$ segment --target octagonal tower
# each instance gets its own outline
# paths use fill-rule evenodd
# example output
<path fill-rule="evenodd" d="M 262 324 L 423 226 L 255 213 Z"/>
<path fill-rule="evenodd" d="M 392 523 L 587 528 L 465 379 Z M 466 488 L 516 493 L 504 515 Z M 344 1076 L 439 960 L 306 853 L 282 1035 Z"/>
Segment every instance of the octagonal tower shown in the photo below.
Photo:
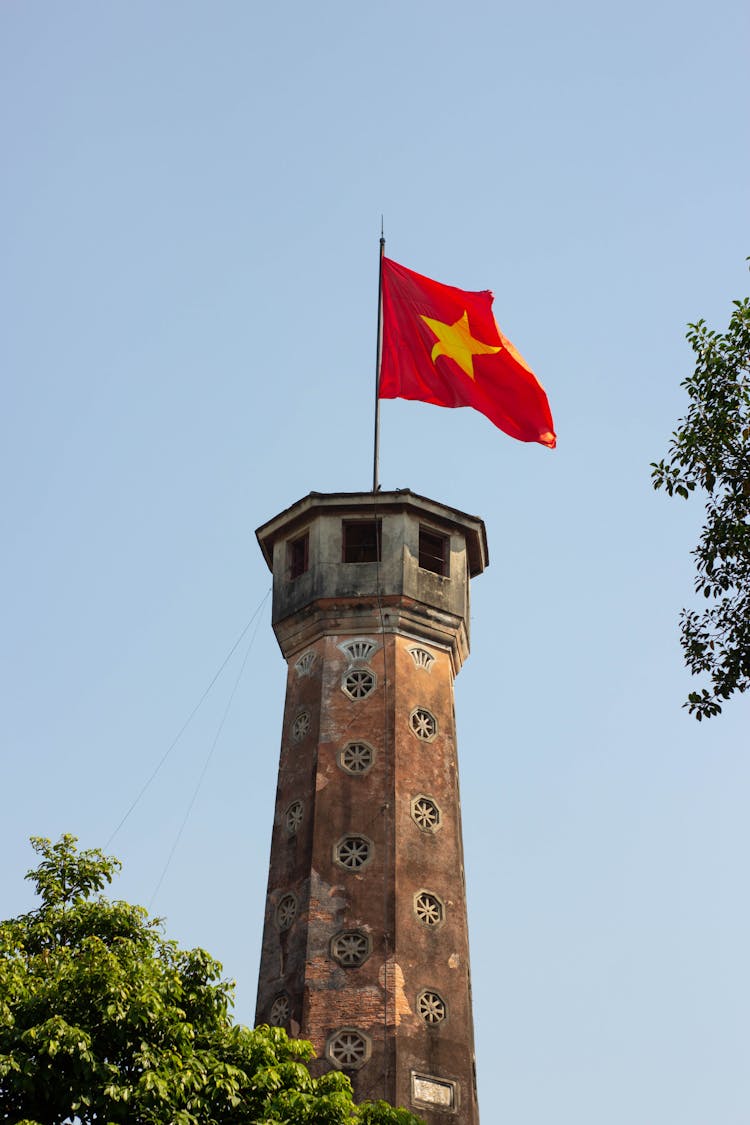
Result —
<path fill-rule="evenodd" d="M 489 564 L 483 521 L 405 490 L 373 493 L 311 494 L 258 529 L 257 538 L 273 575 L 273 628 L 288 666 L 288 675 L 255 1022 L 283 1025 L 295 1036 L 311 1039 L 317 1050 L 316 1074 L 335 1066 L 351 1076 L 357 1100 L 381 1098 L 412 1109 L 431 1125 L 453 1121 L 468 1125 L 478 1123 L 453 683 L 469 651 L 469 580 Z"/>

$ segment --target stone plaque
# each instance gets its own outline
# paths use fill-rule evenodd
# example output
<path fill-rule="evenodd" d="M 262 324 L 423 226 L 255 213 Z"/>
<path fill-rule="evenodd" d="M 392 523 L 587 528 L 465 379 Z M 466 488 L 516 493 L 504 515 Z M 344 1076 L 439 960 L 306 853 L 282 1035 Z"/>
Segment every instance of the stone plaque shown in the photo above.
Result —
<path fill-rule="evenodd" d="M 412 1094 L 413 1100 L 417 1100 L 428 1104 L 451 1109 L 455 1107 L 455 1083 L 428 1076 L 412 1073 Z"/>

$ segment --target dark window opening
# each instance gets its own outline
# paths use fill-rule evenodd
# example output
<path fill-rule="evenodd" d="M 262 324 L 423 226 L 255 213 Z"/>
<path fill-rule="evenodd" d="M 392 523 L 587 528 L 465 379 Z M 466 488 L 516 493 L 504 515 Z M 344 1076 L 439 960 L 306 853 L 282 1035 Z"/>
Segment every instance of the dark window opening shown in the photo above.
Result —
<path fill-rule="evenodd" d="M 425 569 L 442 576 L 448 576 L 449 566 L 449 538 L 428 529 L 420 526 L 419 533 L 419 567 Z"/>
<path fill-rule="evenodd" d="M 381 520 L 376 520 L 343 521 L 343 561 L 349 563 L 380 561 Z"/>
<path fill-rule="evenodd" d="M 289 575 L 291 579 L 297 578 L 308 570 L 309 562 L 308 548 L 309 544 L 309 535 L 306 531 L 306 533 L 293 540 L 288 543 L 288 553 Z"/>

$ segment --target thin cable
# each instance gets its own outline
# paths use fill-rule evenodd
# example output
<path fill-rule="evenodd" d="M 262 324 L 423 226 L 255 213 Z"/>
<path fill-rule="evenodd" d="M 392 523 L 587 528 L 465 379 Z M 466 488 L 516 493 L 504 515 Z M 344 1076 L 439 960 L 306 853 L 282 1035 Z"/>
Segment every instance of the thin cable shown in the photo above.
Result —
<path fill-rule="evenodd" d="M 200 708 L 224 669 L 256 618 L 260 613 L 271 592 L 270 587 L 245 626 L 222 663 L 195 706 L 153 771 L 112 833 L 104 846 L 108 848 L 112 841 L 128 819 L 157 775 Z"/>
<path fill-rule="evenodd" d="M 225 724 L 241 679 L 245 669 L 260 623 L 258 619 L 250 640 L 223 714 L 186 811 L 165 864 L 147 907 L 150 913 L 157 894 L 164 880 L 189 818 Z"/>

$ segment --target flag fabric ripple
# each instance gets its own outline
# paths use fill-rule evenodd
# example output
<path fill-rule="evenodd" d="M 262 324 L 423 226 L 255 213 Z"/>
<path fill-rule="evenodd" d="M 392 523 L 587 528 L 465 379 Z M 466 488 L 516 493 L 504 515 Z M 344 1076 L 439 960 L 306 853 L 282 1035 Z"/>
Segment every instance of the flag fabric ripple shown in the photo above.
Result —
<path fill-rule="evenodd" d="M 383 333 L 379 397 L 417 400 L 451 408 L 468 406 L 476 409 L 507 434 L 519 440 L 555 448 L 556 440 L 552 417 L 544 388 L 515 348 L 499 330 L 492 311 L 493 294 L 489 291 L 466 291 L 440 283 L 416 273 L 385 257 L 382 264 Z"/>

